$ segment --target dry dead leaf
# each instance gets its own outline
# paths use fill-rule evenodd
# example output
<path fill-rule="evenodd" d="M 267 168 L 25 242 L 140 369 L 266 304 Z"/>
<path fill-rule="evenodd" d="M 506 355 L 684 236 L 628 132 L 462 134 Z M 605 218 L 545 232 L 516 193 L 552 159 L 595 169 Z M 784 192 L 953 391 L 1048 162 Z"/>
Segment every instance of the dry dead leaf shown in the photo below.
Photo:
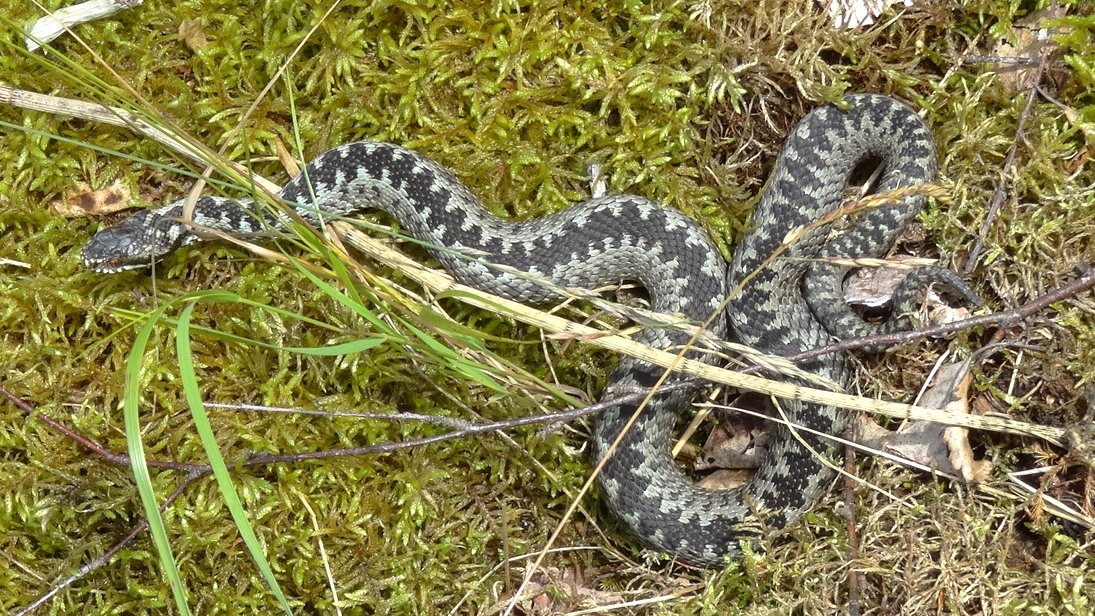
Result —
<path fill-rule="evenodd" d="M 755 472 L 754 470 L 736 469 L 716 469 L 695 483 L 701 488 L 713 490 L 729 490 L 737 488 L 745 484 L 751 479 Z"/>
<path fill-rule="evenodd" d="M 992 54 L 999 60 L 994 69 L 1000 82 L 1012 93 L 1019 93 L 1030 89 L 1037 69 L 1044 45 L 1053 45 L 1049 30 L 1040 26 L 1044 21 L 1064 16 L 1067 10 L 1064 6 L 1052 5 L 1041 10 L 1036 11 L 1015 22 L 1012 30 L 1015 34 L 1015 42 L 1000 38 Z"/>
<path fill-rule="evenodd" d="M 976 460 L 968 441 L 968 429 L 946 426 L 933 422 L 909 420 L 903 423 L 896 432 L 887 431 L 868 419 L 861 421 L 857 427 L 862 441 L 870 446 L 901 456 L 928 467 L 957 476 L 968 482 L 977 482 L 986 479 L 992 467 L 991 461 Z M 937 372 L 932 384 L 925 392 L 918 404 L 925 407 L 942 409 L 958 414 L 968 413 L 967 398 L 971 377 L 964 363 L 956 363 L 943 366 Z"/>
<path fill-rule="evenodd" d="M 591 582 L 577 568 L 571 567 L 560 569 L 556 567 L 544 567 L 539 570 L 525 586 L 524 599 L 517 602 L 529 614 L 544 615 L 565 613 L 577 609 L 588 609 L 614 605 L 625 602 L 621 595 L 600 590 L 593 588 Z M 500 597 L 498 605 L 502 606 L 507 605 L 513 601 L 512 595 Z"/>
<path fill-rule="evenodd" d="M 693 464 L 693 468 L 698 471 L 716 469 L 755 469 L 763 457 L 771 438 L 768 432 L 761 426 L 750 426 L 745 422 L 720 422 L 712 431 L 703 447 L 703 454 L 697 457 Z"/>
<path fill-rule="evenodd" d="M 925 326 L 940 325 L 970 318 L 970 309 L 967 305 L 953 306 L 946 302 L 934 289 L 929 288 L 923 307 L 925 314 L 923 321 Z"/>
<path fill-rule="evenodd" d="M 872 308 L 879 308 L 890 302 L 897 287 L 908 274 L 909 270 L 899 267 L 861 267 L 852 272 L 845 284 L 844 296 L 847 303 Z M 911 256 L 899 255 L 886 260 L 900 266 L 917 258 Z"/>
<path fill-rule="evenodd" d="M 740 413 L 735 414 L 721 413 L 720 420 L 710 433 L 699 455 L 693 461 L 693 469 L 697 471 L 713 471 L 702 478 L 698 483 L 702 487 L 712 489 L 730 489 L 742 485 L 750 479 L 753 473 L 767 453 L 772 437 L 771 432 L 767 430 L 763 419 Z M 745 393 L 734 402 L 734 406 L 744 406 L 754 409 L 764 408 L 764 397 Z"/>
<path fill-rule="evenodd" d="M 901 266 L 907 265 L 922 265 L 924 260 L 916 257 L 906 256 L 897 256 L 886 260 L 893 263 L 896 267 L 863 267 L 854 271 L 845 284 L 844 296 L 846 303 L 873 309 L 880 308 L 890 303 L 897 288 L 910 271 Z M 953 307 L 948 303 L 933 288 L 929 287 L 922 308 L 922 321 L 924 325 L 936 325 L 948 323 L 968 318 L 970 311 L 966 306 Z"/>
<path fill-rule="evenodd" d="M 128 208 L 131 195 L 129 188 L 120 181 L 116 180 L 108 186 L 97 190 L 92 189 L 88 184 L 82 182 L 65 192 L 60 199 L 51 204 L 50 208 L 53 213 L 70 218 L 106 215 Z"/>
<path fill-rule="evenodd" d="M 190 50 L 195 51 L 202 49 L 208 45 L 208 40 L 204 33 L 202 24 L 200 19 L 182 20 L 178 28 L 177 40 L 184 43 Z"/>

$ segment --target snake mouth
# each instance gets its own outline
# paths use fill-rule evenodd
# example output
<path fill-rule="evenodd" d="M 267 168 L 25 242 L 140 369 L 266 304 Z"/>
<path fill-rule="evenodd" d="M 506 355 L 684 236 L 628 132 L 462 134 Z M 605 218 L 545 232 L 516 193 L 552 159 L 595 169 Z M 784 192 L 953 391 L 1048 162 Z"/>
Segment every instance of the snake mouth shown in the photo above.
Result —
<path fill-rule="evenodd" d="M 118 259 L 112 259 L 105 261 L 93 261 L 86 258 L 82 259 L 84 266 L 97 273 L 112 274 L 137 269 L 143 269 L 150 266 L 151 262 L 137 263 L 133 263 Z"/>
<path fill-rule="evenodd" d="M 171 232 L 172 226 L 179 226 L 175 221 L 156 215 L 154 211 L 142 210 L 118 224 L 101 230 L 90 239 L 81 252 L 81 259 L 85 267 L 99 273 L 115 273 L 135 269 L 147 268 L 175 250 L 180 246 L 181 238 L 178 234 Z"/>
<path fill-rule="evenodd" d="M 113 273 L 141 267 L 150 262 L 148 258 L 143 258 L 134 252 L 134 245 L 131 232 L 120 225 L 101 230 L 91 238 L 81 253 L 81 259 L 86 268 L 101 273 Z"/>

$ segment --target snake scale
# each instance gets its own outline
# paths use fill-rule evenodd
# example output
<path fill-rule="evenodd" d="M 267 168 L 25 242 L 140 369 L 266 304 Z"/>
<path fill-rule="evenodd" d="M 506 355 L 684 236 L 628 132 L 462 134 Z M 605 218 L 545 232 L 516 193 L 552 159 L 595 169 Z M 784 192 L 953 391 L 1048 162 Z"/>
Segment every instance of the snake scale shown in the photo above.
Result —
<path fill-rule="evenodd" d="M 388 143 L 360 142 L 341 145 L 316 158 L 279 195 L 311 223 L 377 208 L 393 216 L 409 234 L 433 247 L 432 254 L 459 282 L 525 303 L 559 301 L 558 293 L 519 274 L 524 271 L 563 287 L 593 288 L 633 280 L 646 287 L 653 309 L 703 322 L 717 311 L 730 290 L 742 286 L 723 314 L 710 321 L 709 330 L 771 354 L 788 355 L 868 332 L 874 327 L 855 316 L 842 302 L 841 283 L 847 269 L 818 257 L 877 257 L 888 251 L 905 222 L 919 211 L 923 198 L 916 195 L 858 215 L 850 227 L 838 233 L 817 225 L 771 260 L 791 230 L 805 228 L 838 208 L 852 170 L 868 157 L 882 162 L 878 191 L 932 182 L 936 169 L 934 143 L 923 121 L 906 105 L 881 95 L 851 95 L 844 110 L 830 104 L 813 110 L 791 131 L 753 216 L 754 226 L 737 247 L 729 267 L 705 231 L 679 211 L 631 194 L 597 197 L 543 218 L 512 222 L 495 217 L 446 168 L 416 152 Z M 599 475 L 601 498 L 631 532 L 651 547 L 693 564 L 716 565 L 740 554 L 740 544 L 763 530 L 780 529 L 813 504 L 833 475 L 816 454 L 833 449 L 825 438 L 800 430 L 801 442 L 780 423 L 766 458 L 750 482 L 731 491 L 700 488 L 679 469 L 670 454 L 671 431 L 692 398 L 686 394 L 659 394 L 643 410 Z M 154 210 L 146 210 L 96 234 L 82 251 L 84 265 L 102 273 L 149 265 L 179 247 L 202 239 L 180 220 L 182 201 Z M 260 232 L 281 224 L 247 202 L 207 196 L 197 200 L 193 222 L 231 234 Z M 795 423 L 823 434 L 839 434 L 845 426 L 845 414 L 836 409 L 784 399 L 780 407 Z M 624 356 L 609 377 L 605 397 L 653 386 L 663 369 Z M 604 457 L 636 407 L 621 405 L 598 416 L 593 436 L 597 458 Z M 899 297 L 914 298 L 913 288 L 935 280 L 969 298 L 972 294 L 951 271 L 926 267 L 904 285 Z M 846 359 L 834 353 L 802 364 L 803 369 L 844 385 Z M 681 347 L 689 336 L 673 329 L 650 327 L 635 338 L 657 348 Z M 700 360 L 713 361 L 711 354 L 689 353 Z M 897 318 L 883 326 L 896 329 Z"/>

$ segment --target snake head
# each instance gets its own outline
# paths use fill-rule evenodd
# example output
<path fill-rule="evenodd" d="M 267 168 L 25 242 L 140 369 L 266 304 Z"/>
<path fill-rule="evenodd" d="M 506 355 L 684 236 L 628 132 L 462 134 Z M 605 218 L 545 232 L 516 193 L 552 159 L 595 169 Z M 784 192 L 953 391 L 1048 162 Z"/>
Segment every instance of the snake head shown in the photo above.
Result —
<path fill-rule="evenodd" d="M 162 216 L 149 209 L 138 213 L 118 224 L 101 230 L 92 237 L 82 250 L 81 257 L 84 265 L 91 270 L 101 273 L 113 273 L 150 266 L 180 246 L 184 225 L 173 218 Z"/>

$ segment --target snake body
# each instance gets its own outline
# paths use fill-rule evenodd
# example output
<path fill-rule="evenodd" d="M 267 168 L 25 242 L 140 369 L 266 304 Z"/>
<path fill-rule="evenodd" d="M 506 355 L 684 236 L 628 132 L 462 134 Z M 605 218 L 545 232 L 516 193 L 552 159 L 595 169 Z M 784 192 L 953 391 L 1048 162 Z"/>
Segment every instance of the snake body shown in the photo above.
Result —
<path fill-rule="evenodd" d="M 444 167 L 416 152 L 388 143 L 359 142 L 341 145 L 313 160 L 279 195 L 311 223 L 377 208 L 390 214 L 461 282 L 520 302 L 543 303 L 561 299 L 555 291 L 519 274 L 524 271 L 562 287 L 594 287 L 636 280 L 647 289 L 653 309 L 703 323 L 716 313 L 730 289 L 741 288 L 723 315 L 710 319 L 709 331 L 721 338 L 729 335 L 764 352 L 785 355 L 807 350 L 870 329 L 845 308 L 839 291 L 845 268 L 815 261 L 819 257 L 876 257 L 888 250 L 904 223 L 920 209 L 922 197 L 914 196 L 861 215 L 852 227 L 831 238 L 827 226 L 808 231 L 775 259 L 770 259 L 793 228 L 805 228 L 838 208 L 852 169 L 867 157 L 883 161 L 880 191 L 932 181 L 935 173 L 934 145 L 927 127 L 910 108 L 885 96 L 857 95 L 847 97 L 848 110 L 826 105 L 809 113 L 790 134 L 753 218 L 755 225 L 738 246 L 729 267 L 706 233 L 683 213 L 631 194 L 599 197 L 542 218 L 509 223 L 494 216 Z M 740 553 L 740 544 L 762 529 L 782 528 L 814 503 L 832 474 L 813 451 L 825 453 L 832 448 L 824 438 L 803 430 L 799 441 L 781 423 L 765 461 L 748 484 L 733 490 L 702 489 L 678 469 L 668 449 L 672 431 L 690 395 L 659 393 L 643 410 L 598 475 L 602 499 L 632 533 L 649 545 L 693 564 L 715 565 Z M 85 265 L 106 272 L 148 265 L 178 247 L 201 239 L 179 220 L 183 205 L 178 202 L 134 216 L 95 235 L 82 252 Z M 281 224 L 245 202 L 205 196 L 196 203 L 193 222 L 232 234 L 259 232 Z M 624 356 L 609 377 L 605 397 L 653 386 L 664 370 Z M 845 415 L 834 408 L 783 400 L 782 409 L 792 421 L 825 435 L 841 432 Z M 604 457 L 637 407 L 621 405 L 597 417 L 593 438 L 598 459 Z M 841 384 L 845 383 L 845 358 L 835 353 L 806 362 L 802 368 Z M 689 336 L 668 328 L 646 328 L 635 338 L 657 348 L 679 347 Z M 953 282 L 953 275 L 932 271 L 927 277 Z M 702 361 L 712 361 L 710 354 L 689 353 Z"/>

